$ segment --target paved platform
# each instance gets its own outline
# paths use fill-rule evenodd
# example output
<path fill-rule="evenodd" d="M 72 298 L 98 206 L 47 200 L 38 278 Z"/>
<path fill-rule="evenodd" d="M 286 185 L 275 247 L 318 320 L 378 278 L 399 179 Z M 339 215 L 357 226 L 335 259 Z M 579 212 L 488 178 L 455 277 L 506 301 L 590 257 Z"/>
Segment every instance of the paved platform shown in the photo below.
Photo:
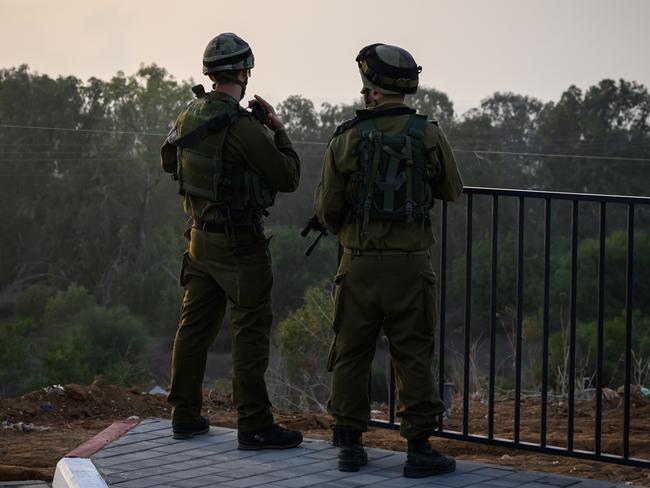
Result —
<path fill-rule="evenodd" d="M 238 451 L 235 430 L 213 426 L 209 433 L 187 440 L 172 440 L 170 421 L 157 419 L 143 421 L 120 438 L 104 447 L 91 458 L 108 485 L 123 488 L 184 488 L 217 487 L 245 488 L 253 487 L 296 488 L 304 487 L 343 488 L 362 486 L 378 488 L 436 487 L 445 488 L 479 487 L 494 488 L 610 488 L 618 485 L 612 483 L 539 473 L 517 471 L 508 467 L 460 461 L 455 473 L 420 479 L 409 479 L 401 476 L 406 453 L 369 448 L 369 464 L 357 473 L 343 473 L 336 469 L 336 457 L 338 450 L 325 441 L 307 440 L 298 448 L 284 450 Z"/>

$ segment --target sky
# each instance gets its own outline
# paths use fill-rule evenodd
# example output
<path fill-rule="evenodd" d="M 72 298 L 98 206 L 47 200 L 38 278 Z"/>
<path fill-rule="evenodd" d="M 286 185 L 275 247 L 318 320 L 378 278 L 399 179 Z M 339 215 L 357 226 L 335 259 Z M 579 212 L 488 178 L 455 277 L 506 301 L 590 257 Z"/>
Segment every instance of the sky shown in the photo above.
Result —
<path fill-rule="evenodd" d="M 349 103 L 357 98 L 361 85 L 354 58 L 363 46 L 376 42 L 398 45 L 410 51 L 422 67 L 421 84 L 446 92 L 454 103 L 458 114 L 479 105 L 480 101 L 496 91 L 508 91 L 537 97 L 544 101 L 556 100 L 572 83 L 583 89 L 605 78 L 635 80 L 650 87 L 650 0 L 373 0 L 367 3 L 353 0 L 285 0 L 261 1 L 195 0 L 184 2 L 161 0 L 0 0 L 0 69 L 26 64 L 34 71 L 52 76 L 73 75 L 85 80 L 92 76 L 107 80 L 119 71 L 132 75 L 142 63 L 163 65 L 177 80 L 191 79 L 209 85 L 201 72 L 202 52 L 210 39 L 222 32 L 235 32 L 251 45 L 257 62 L 248 89 L 276 103 L 295 93 L 312 99 L 318 105 L 324 101 Z"/>

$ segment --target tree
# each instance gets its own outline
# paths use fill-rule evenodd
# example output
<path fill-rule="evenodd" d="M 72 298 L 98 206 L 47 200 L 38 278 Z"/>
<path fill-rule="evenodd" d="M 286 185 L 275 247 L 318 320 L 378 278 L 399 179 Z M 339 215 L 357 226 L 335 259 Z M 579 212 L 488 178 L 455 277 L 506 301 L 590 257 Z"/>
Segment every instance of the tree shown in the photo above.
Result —
<path fill-rule="evenodd" d="M 445 126 L 453 122 L 454 116 L 454 112 L 453 103 L 445 93 L 439 91 L 434 88 L 420 86 L 416 94 L 406 96 L 405 103 L 415 109 L 419 113 L 428 115 L 440 121 Z"/>

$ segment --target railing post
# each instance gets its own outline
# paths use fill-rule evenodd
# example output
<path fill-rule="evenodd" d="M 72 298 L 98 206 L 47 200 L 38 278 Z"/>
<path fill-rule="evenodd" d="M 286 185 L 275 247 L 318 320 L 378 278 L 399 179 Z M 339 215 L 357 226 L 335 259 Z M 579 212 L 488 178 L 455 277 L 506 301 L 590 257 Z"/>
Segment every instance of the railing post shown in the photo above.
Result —
<path fill-rule="evenodd" d="M 576 339 L 577 317 L 577 264 L 578 230 L 579 208 L 578 200 L 572 200 L 572 221 L 571 260 L 570 308 L 570 321 L 569 325 L 570 329 L 569 348 L 569 368 L 568 417 L 567 440 L 567 449 L 573 452 L 574 431 L 575 391 L 576 367 Z"/>
<path fill-rule="evenodd" d="M 497 306 L 497 281 L 498 275 L 497 271 L 498 241 L 498 207 L 499 199 L 498 195 L 492 195 L 492 236 L 491 259 L 491 284 L 490 325 L 490 355 L 489 372 L 490 370 L 489 383 L 488 418 L 488 436 L 491 440 L 494 436 L 494 416 L 496 361 L 496 328 Z"/>
<path fill-rule="evenodd" d="M 523 311 L 524 263 L 524 228 L 525 204 L 524 197 L 519 197 L 518 216 L 518 240 L 517 263 L 517 297 L 515 363 L 516 367 L 515 376 L 515 404 L 514 427 L 514 441 L 516 445 L 520 442 L 521 406 L 522 360 Z"/>
<path fill-rule="evenodd" d="M 597 333 L 597 359 L 596 382 L 596 405 L 595 428 L 595 454 L 601 454 L 602 420 L 602 400 L 604 348 L 604 301 L 605 279 L 605 257 L 606 235 L 606 203 L 601 201 L 600 206 L 599 246 L 598 287 Z"/>
<path fill-rule="evenodd" d="M 633 204 L 629 204 L 628 209 L 628 218 L 627 227 L 628 231 L 627 240 L 626 292 L 626 333 L 625 366 L 624 401 L 624 418 L 623 441 L 623 457 L 627 460 L 630 456 L 630 431 L 630 404 L 632 365 L 632 359 L 631 355 L 632 351 L 633 315 L 633 282 L 634 276 L 633 272 L 634 256 L 634 216 L 635 208 Z"/>
<path fill-rule="evenodd" d="M 467 436 L 469 423 L 469 401 L 470 351 L 471 327 L 472 271 L 472 225 L 473 203 L 473 195 L 468 193 L 467 198 L 466 235 L 466 285 L 465 308 L 464 356 L 463 404 L 463 433 Z"/>
<path fill-rule="evenodd" d="M 440 307 L 439 350 L 438 366 L 439 380 L 439 394 L 444 400 L 445 366 L 445 336 L 446 314 L 446 281 L 447 259 L 447 240 L 448 206 L 446 201 L 443 201 L 441 207 L 441 244 L 440 281 Z M 443 431 L 443 415 L 440 415 L 438 421 L 438 430 Z"/>
<path fill-rule="evenodd" d="M 550 296 L 550 256 L 551 234 L 551 222 L 552 214 L 551 199 L 546 197 L 544 211 L 545 216 L 544 245 L 544 271 L 543 326 L 542 366 L 541 416 L 540 439 L 540 444 L 542 447 L 546 446 L 547 426 L 548 376 L 549 360 L 548 362 L 550 329 L 549 318 Z"/>

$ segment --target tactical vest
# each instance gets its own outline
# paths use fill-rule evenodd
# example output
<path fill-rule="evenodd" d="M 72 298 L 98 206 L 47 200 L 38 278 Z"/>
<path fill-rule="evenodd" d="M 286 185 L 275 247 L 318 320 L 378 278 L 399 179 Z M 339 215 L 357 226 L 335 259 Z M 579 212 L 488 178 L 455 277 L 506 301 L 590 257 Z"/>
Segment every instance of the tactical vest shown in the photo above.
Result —
<path fill-rule="evenodd" d="M 224 204 L 234 210 L 254 209 L 263 210 L 273 205 L 277 192 L 272 188 L 255 172 L 247 165 L 240 162 L 225 160 L 224 155 L 224 146 L 231 124 L 239 117 L 250 117 L 250 113 L 241 108 L 213 98 L 209 94 L 193 101 L 179 117 L 176 128 L 178 132 L 176 136 L 179 140 L 192 131 L 206 127 L 205 134 L 189 146 L 177 148 L 179 190 L 181 194 L 188 194 Z M 224 124 L 212 124 L 218 128 L 210 131 L 210 122 L 224 118 L 228 121 Z"/>
<path fill-rule="evenodd" d="M 361 138 L 359 150 L 360 162 L 360 171 L 352 174 L 352 180 L 361 183 L 362 190 L 352 208 L 354 215 L 362 219 L 361 232 L 366 232 L 370 220 L 384 221 L 405 222 L 421 221 L 430 218 L 430 208 L 425 201 L 425 187 L 427 178 L 432 174 L 432 167 L 422 142 L 428 117 L 412 113 L 402 133 L 396 134 L 383 133 L 376 128 L 374 118 L 382 115 L 379 111 L 375 117 L 362 117 L 355 123 Z"/>

